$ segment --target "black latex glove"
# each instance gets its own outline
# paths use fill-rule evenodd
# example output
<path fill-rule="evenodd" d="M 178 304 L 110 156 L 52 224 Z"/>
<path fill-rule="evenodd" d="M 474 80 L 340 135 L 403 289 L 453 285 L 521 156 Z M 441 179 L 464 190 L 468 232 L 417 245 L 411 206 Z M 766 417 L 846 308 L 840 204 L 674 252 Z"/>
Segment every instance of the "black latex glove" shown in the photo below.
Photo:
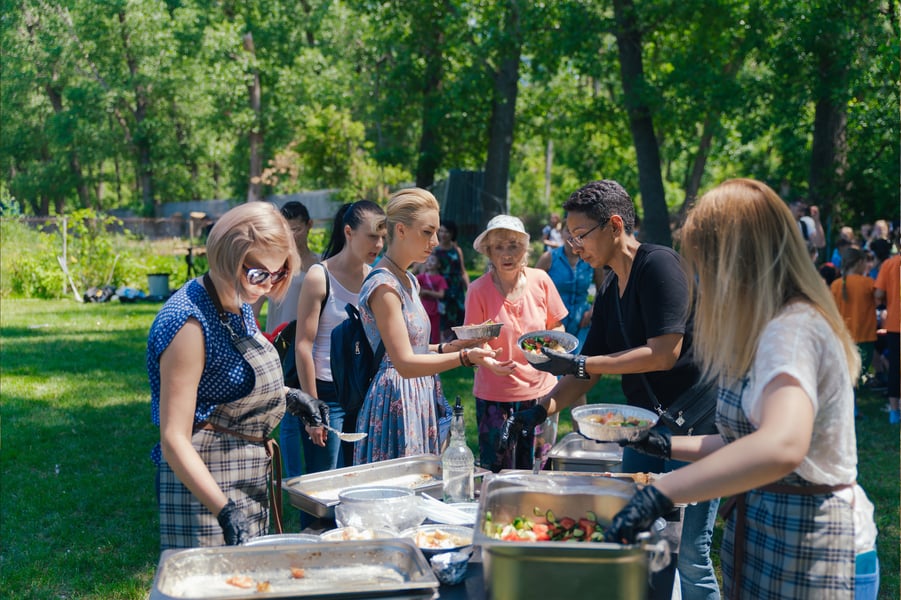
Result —
<path fill-rule="evenodd" d="M 541 352 L 550 359 L 541 363 L 531 363 L 534 368 L 546 372 L 551 373 L 557 376 L 569 375 L 573 375 L 581 379 L 587 379 L 590 377 L 585 370 L 585 362 L 588 356 L 582 355 L 576 355 L 558 352 L 542 347 Z"/>
<path fill-rule="evenodd" d="M 509 416 L 503 425 L 500 438 L 498 442 L 498 451 L 502 453 L 520 436 L 525 436 L 538 425 L 544 422 L 547 417 L 547 410 L 538 403 L 534 407 L 516 412 Z"/>
<path fill-rule="evenodd" d="M 287 411 L 291 414 L 301 418 L 305 424 L 314 427 L 320 427 L 329 424 L 329 406 L 324 402 L 315 398 L 299 389 L 293 388 L 288 388 L 286 395 Z"/>
<path fill-rule="evenodd" d="M 250 537 L 250 528 L 249 523 L 246 517 L 238 508 L 232 499 L 230 499 L 218 514 L 217 519 L 223 531 L 226 544 L 230 546 L 244 544 Z"/>
<path fill-rule="evenodd" d="M 671 441 L 672 435 L 670 431 L 664 428 L 655 427 L 643 432 L 642 432 L 639 438 L 633 441 L 625 441 L 618 443 L 622 447 L 629 447 L 643 454 L 653 457 L 667 459 L 671 459 Z"/>
<path fill-rule="evenodd" d="M 635 542 L 637 534 L 648 530 L 653 522 L 659 517 L 667 514 L 673 509 L 674 503 L 654 486 L 647 486 L 635 494 L 626 506 L 615 515 L 611 524 L 605 532 L 604 538 L 605 542 L 630 544 Z"/>

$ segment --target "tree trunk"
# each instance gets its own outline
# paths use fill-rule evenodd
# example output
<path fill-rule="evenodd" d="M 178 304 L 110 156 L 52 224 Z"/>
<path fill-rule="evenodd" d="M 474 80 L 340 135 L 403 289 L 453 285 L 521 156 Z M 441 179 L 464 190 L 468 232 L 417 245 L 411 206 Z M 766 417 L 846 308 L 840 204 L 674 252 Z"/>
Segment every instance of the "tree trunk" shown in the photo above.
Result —
<path fill-rule="evenodd" d="M 442 108 L 443 50 L 444 36 L 442 32 L 437 31 L 427 38 L 430 42 L 425 49 L 426 68 L 424 76 L 421 133 L 416 173 L 416 186 L 428 189 L 433 185 L 436 171 L 441 162 L 442 154 L 440 129 Z"/>
<path fill-rule="evenodd" d="M 553 139 L 548 138 L 546 145 L 545 158 L 545 183 L 544 190 L 545 202 L 549 212 L 551 211 L 551 196 L 552 188 L 551 183 L 553 159 Z"/>
<path fill-rule="evenodd" d="M 613 0 L 614 12 L 617 25 L 616 36 L 620 59 L 620 71 L 633 141 L 635 147 L 639 177 L 639 185 L 644 213 L 642 225 L 643 241 L 672 246 L 672 239 L 661 171 L 659 148 L 654 130 L 652 114 L 645 97 L 650 87 L 644 78 L 641 48 L 641 34 L 638 28 L 635 6 L 632 0 Z"/>
<path fill-rule="evenodd" d="M 123 49 L 134 92 L 134 105 L 133 114 L 135 121 L 134 132 L 132 140 L 137 152 L 137 177 L 145 215 L 151 216 L 156 214 L 150 132 L 146 131 L 143 125 L 146 118 L 149 101 L 145 87 L 138 82 L 138 68 L 137 61 L 131 50 L 128 31 L 125 26 L 126 17 L 125 12 L 121 11 L 117 14 L 120 26 L 120 33 L 123 43 Z"/>
<path fill-rule="evenodd" d="M 684 216 L 688 209 L 693 205 L 697 198 L 701 182 L 712 143 L 714 132 L 717 126 L 715 123 L 718 119 L 718 112 L 716 116 L 712 112 L 707 114 L 703 126 L 701 138 L 693 160 L 691 169 L 684 186 L 685 198 L 679 212 L 680 217 Z"/>
<path fill-rule="evenodd" d="M 250 107 L 254 114 L 254 125 L 248 135 L 250 160 L 249 167 L 249 183 L 247 197 L 247 201 L 262 200 L 262 182 L 261 184 L 263 142 L 261 108 L 261 87 L 258 69 L 254 65 L 252 82 L 248 87 Z M 244 37 L 244 49 L 255 56 L 254 43 L 252 33 L 247 33 Z"/>
<path fill-rule="evenodd" d="M 495 215 L 507 212 L 507 191 L 509 175 L 510 157 L 514 135 L 516 102 L 518 91 L 518 77 L 522 45 L 519 27 L 519 7 L 516 0 L 509 2 L 505 18 L 505 34 L 509 40 L 498 63 L 500 68 L 493 74 L 494 85 L 492 101 L 492 107 L 482 200 L 482 226 Z"/>
<path fill-rule="evenodd" d="M 848 69 L 847 65 L 836 62 L 835 57 L 827 54 L 821 57 L 819 71 L 820 81 L 818 87 L 820 93 L 816 101 L 809 181 L 809 203 L 820 206 L 822 219 L 826 227 L 831 221 L 831 214 L 842 196 L 847 160 L 846 125 L 847 121 L 846 101 Z"/>

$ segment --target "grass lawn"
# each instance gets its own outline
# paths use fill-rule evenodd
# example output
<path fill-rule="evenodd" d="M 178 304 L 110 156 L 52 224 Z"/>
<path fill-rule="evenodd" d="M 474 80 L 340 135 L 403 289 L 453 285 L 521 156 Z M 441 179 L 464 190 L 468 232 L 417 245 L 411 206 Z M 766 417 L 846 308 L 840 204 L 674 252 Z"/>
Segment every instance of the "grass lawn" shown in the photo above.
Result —
<path fill-rule="evenodd" d="M 0 570 L 0 597 L 14 599 L 143 599 L 147 595 L 159 557 L 157 516 L 149 452 L 159 435 L 150 421 L 149 396 L 144 363 L 146 333 L 160 304 L 80 304 L 70 301 L 3 300 L 0 309 L 0 399 L 3 433 L 0 455 Z M 882 575 L 881 598 L 899 598 L 899 428 L 888 426 L 883 398 L 867 394 L 859 400 L 865 418 L 858 422 L 860 481 L 876 505 Z M 442 377 L 448 396 L 461 395 L 466 406 L 470 444 L 476 447 L 471 370 L 456 369 Z M 623 400 L 616 379 L 604 379 L 588 398 L 593 402 Z M 288 531 L 297 531 L 296 511 L 288 510 Z M 571 431 L 567 414 L 561 420 L 559 436 Z"/>

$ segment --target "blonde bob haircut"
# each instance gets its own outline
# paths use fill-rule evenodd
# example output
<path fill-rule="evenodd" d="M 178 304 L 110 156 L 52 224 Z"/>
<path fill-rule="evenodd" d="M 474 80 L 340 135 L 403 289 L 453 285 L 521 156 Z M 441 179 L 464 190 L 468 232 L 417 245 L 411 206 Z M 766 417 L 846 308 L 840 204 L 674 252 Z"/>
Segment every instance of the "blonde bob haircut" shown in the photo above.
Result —
<path fill-rule="evenodd" d="M 274 285 L 267 295 L 272 299 L 281 300 L 287 292 L 292 279 L 300 267 L 300 260 L 289 224 L 273 204 L 263 201 L 251 201 L 231 209 L 218 219 L 209 234 L 207 241 L 207 256 L 210 269 L 218 278 L 235 281 L 235 293 L 240 297 L 244 281 L 243 268 L 249 254 L 256 252 L 269 252 L 285 254 L 289 275 Z"/>
<path fill-rule="evenodd" d="M 766 184 L 750 179 L 733 179 L 724 182 L 701 197 L 688 215 L 682 231 L 682 253 L 695 304 L 693 352 L 705 378 L 717 379 L 721 385 L 745 376 L 751 369 L 764 327 L 788 304 L 797 301 L 808 303 L 823 315 L 843 347 L 851 380 L 856 382 L 860 367 L 859 354 L 829 291 L 811 259 L 799 228 L 786 203 Z"/>
<path fill-rule="evenodd" d="M 388 242 L 392 242 L 395 231 L 395 225 L 401 223 L 407 226 L 412 226 L 422 212 L 432 210 L 440 212 L 440 205 L 432 193 L 426 190 L 416 187 L 399 190 L 393 194 L 385 208 Z"/>

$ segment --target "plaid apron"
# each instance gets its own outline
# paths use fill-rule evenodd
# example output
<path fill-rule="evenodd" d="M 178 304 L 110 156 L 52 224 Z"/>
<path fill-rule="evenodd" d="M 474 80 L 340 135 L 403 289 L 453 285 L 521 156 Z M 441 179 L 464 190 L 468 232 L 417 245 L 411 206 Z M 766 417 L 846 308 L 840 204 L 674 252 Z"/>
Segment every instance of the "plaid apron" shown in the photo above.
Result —
<path fill-rule="evenodd" d="M 738 502 L 739 509 L 729 512 L 722 543 L 721 560 L 725 598 L 764 599 L 852 599 L 854 595 L 855 558 L 853 512 L 851 504 L 834 495 L 827 486 L 815 485 L 792 473 L 773 484 L 746 492 Z M 749 384 L 747 377 L 732 388 L 720 388 L 717 406 L 717 425 L 728 444 L 756 430 L 742 410 L 741 399 Z M 744 535 L 736 535 L 737 522 L 744 513 Z"/>
<path fill-rule="evenodd" d="M 277 352 L 261 333 L 240 337 L 231 331 L 233 345 L 255 371 L 255 385 L 246 397 L 217 406 L 206 423 L 195 424 L 192 444 L 227 497 L 233 500 L 248 519 L 251 527 L 251 538 L 267 534 L 269 523 L 269 504 L 267 494 L 267 474 L 270 460 L 263 442 L 280 422 L 285 412 L 285 396 L 281 363 Z M 184 486 L 164 460 L 160 465 L 160 521 L 161 549 L 221 546 L 225 544 L 222 531 L 215 516 Z"/>

